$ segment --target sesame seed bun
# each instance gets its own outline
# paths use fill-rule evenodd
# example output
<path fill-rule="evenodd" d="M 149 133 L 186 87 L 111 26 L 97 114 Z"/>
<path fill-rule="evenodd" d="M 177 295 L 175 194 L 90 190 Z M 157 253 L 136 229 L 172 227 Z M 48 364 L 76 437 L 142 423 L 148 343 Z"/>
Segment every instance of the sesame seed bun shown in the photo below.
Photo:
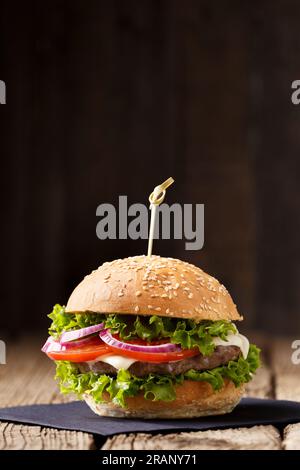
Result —
<path fill-rule="evenodd" d="M 223 388 L 218 391 L 214 391 L 209 383 L 186 380 L 182 384 L 175 387 L 176 393 L 176 399 L 170 402 L 160 401 L 153 401 L 145 399 L 142 393 L 133 398 L 126 398 L 126 408 L 122 408 L 112 403 L 109 399 L 108 393 L 103 398 L 109 400 L 105 403 L 97 404 L 90 395 L 84 395 L 84 399 L 91 409 L 97 414 L 101 416 L 108 416 L 120 418 L 134 418 L 153 419 L 157 418 L 164 419 L 193 418 L 204 416 L 225 414 L 231 412 L 240 400 L 243 394 L 244 390 L 243 386 L 237 388 L 232 382 L 226 379 Z"/>
<path fill-rule="evenodd" d="M 75 289 L 70 297 L 66 307 L 66 312 L 88 312 L 131 314 L 149 316 L 153 315 L 198 320 L 228 320 L 232 321 L 242 320 L 230 295 L 224 286 L 214 278 L 195 266 L 177 259 L 167 258 L 156 256 L 136 256 L 105 263 L 86 277 Z"/>

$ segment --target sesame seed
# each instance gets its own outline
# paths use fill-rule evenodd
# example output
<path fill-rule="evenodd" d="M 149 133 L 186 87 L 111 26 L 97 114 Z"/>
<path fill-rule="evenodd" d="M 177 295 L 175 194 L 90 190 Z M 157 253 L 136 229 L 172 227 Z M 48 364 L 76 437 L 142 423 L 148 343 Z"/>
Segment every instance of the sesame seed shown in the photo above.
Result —
<path fill-rule="evenodd" d="M 154 309 L 154 307 L 150 305 L 148 305 L 148 309 Z"/>
<path fill-rule="evenodd" d="M 157 294 L 151 294 L 150 297 L 152 298 L 156 298 L 160 296 Z"/>
<path fill-rule="evenodd" d="M 166 309 L 166 314 L 169 314 L 170 312 L 169 308 Z"/>
<path fill-rule="evenodd" d="M 161 308 L 160 307 L 156 307 L 155 310 L 156 311 L 161 311 Z"/>
<path fill-rule="evenodd" d="M 163 298 L 165 298 L 169 296 L 165 293 L 160 296 Z"/>
<path fill-rule="evenodd" d="M 119 293 L 118 291 L 118 296 L 120 297 L 124 296 L 124 293 L 120 291 Z"/>
<path fill-rule="evenodd" d="M 187 287 L 184 287 L 183 290 L 185 291 L 189 291 L 191 289 Z"/>
<path fill-rule="evenodd" d="M 174 289 L 178 289 L 180 286 L 180 284 L 178 283 L 176 283 Z"/>
<path fill-rule="evenodd" d="M 177 292 L 175 291 L 174 290 L 173 294 L 176 298 L 177 296 Z"/>
<path fill-rule="evenodd" d="M 187 284 L 187 282 L 188 281 L 184 280 L 182 282 L 183 285 Z"/>
<path fill-rule="evenodd" d="M 190 299 L 193 298 L 193 293 L 190 292 L 188 295 L 188 299 L 189 297 Z"/>
<path fill-rule="evenodd" d="M 135 312 L 139 312 L 140 308 L 139 310 L 139 306 L 135 306 Z"/>
<path fill-rule="evenodd" d="M 135 295 L 138 297 L 142 295 L 142 292 L 140 291 L 136 291 Z"/>

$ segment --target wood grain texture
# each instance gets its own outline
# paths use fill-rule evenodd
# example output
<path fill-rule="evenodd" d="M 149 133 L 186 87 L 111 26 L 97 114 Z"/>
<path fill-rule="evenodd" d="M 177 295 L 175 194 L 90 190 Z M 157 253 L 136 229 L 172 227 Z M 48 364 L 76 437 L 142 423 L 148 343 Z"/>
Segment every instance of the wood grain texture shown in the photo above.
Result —
<path fill-rule="evenodd" d="M 220 4 L 216 10 L 211 1 L 192 0 L 185 3 L 181 10 L 185 23 L 191 26 L 185 38 L 186 102 L 184 110 L 187 124 L 184 130 L 186 135 L 186 146 L 185 151 L 188 161 L 193 162 L 184 169 L 187 183 L 185 191 L 189 200 L 196 200 L 201 193 L 201 198 L 205 203 L 205 248 L 197 258 L 192 252 L 183 253 L 183 256 L 189 256 L 204 269 L 212 273 L 226 285 L 238 304 L 241 311 L 247 313 L 248 322 L 254 321 L 255 311 L 253 303 L 255 283 L 255 246 L 256 242 L 254 178 L 253 165 L 251 165 L 247 136 L 243 131 L 243 123 L 248 112 L 247 105 L 250 70 L 244 50 L 247 46 L 247 25 L 238 20 L 244 8 L 237 4 Z M 223 255 L 228 249 L 230 253 L 229 258 Z M 228 109 L 234 110 L 229 116 Z M 211 86 L 215 92 L 210 93 Z M 224 159 L 224 148 L 227 154 Z M 210 229 L 215 226 L 215 230 Z"/>
<path fill-rule="evenodd" d="M 55 371 L 54 364 L 44 355 L 39 352 L 44 338 L 33 337 L 7 344 L 7 364 L 0 367 L 0 407 L 44 403 L 58 403 L 72 400 L 72 396 L 66 396 L 59 393 L 54 377 Z M 17 425 L 10 423 L 0 423 L 0 449 L 12 450 L 29 449 L 89 449 L 93 447 L 93 439 L 91 435 L 85 433 L 43 428 L 36 426 Z"/>
<path fill-rule="evenodd" d="M 225 283 L 250 324 L 266 330 L 291 331 L 300 327 L 298 287 L 300 254 L 298 248 L 299 220 L 298 174 L 299 170 L 299 109 L 290 102 L 290 85 L 299 72 L 299 3 L 287 0 L 278 8 L 266 0 L 261 0 L 258 7 L 252 2 L 212 2 L 208 0 L 194 0 L 107 2 L 96 0 L 73 2 L 31 0 L 21 5 L 16 19 L 14 2 L 2 1 L 0 21 L 0 71 L 8 86 L 9 106 L 2 107 L 1 160 L 3 164 L 3 237 L 4 281 L 6 285 L 1 298 L 3 311 L 11 311 L 15 320 L 24 328 L 46 327 L 45 315 L 54 301 L 65 302 L 72 289 L 83 276 L 104 261 L 145 251 L 145 240 L 105 240 L 105 250 L 95 234 L 96 207 L 103 202 L 117 204 L 118 194 L 128 194 L 128 203 L 147 202 L 147 196 L 160 179 L 172 174 L 177 181 L 166 202 L 205 203 L 205 248 L 201 251 L 186 251 L 182 240 L 164 240 L 155 242 L 156 253 L 185 258 L 206 269 Z M 8 330 L 15 329 L 10 315 L 2 315 L 2 326 Z M 142 184 L 136 184 L 136 174 L 141 176 Z M 287 321 L 282 322 L 282 311 Z"/>
<path fill-rule="evenodd" d="M 284 431 L 283 448 L 286 450 L 300 450 L 300 423 L 296 423 L 298 424 L 293 424 L 286 427 Z"/>
<path fill-rule="evenodd" d="M 48 403 L 56 403 L 68 401 L 72 399 L 70 396 L 60 394 L 56 382 L 54 381 L 55 367 L 53 363 L 43 354 L 40 351 L 44 338 L 31 337 L 11 343 L 7 343 L 7 365 L 0 367 L 0 378 L 1 382 L 0 393 L 0 406 L 16 406 L 25 404 Z"/>
<path fill-rule="evenodd" d="M 151 436 L 143 433 L 137 434 L 130 434 L 129 436 L 121 435 L 115 436 L 107 440 L 102 449 L 105 450 L 118 450 L 122 449 L 133 450 L 212 450 L 216 449 L 221 450 L 244 450 L 248 449 L 257 450 L 262 449 L 267 450 L 277 450 L 281 449 L 281 442 L 280 435 L 277 429 L 272 426 L 257 426 L 247 429 L 245 428 L 208 431 L 188 432 L 181 433 Z"/>
<path fill-rule="evenodd" d="M 252 381 L 247 384 L 245 392 L 246 396 L 261 398 L 272 398 L 273 396 L 272 374 L 271 370 L 267 365 L 263 365 L 256 373 Z"/>
<path fill-rule="evenodd" d="M 12 423 L 0 423 L 0 450 L 75 450 L 88 450 L 94 448 L 94 440 L 92 435 L 86 433 L 80 432 L 51 429 L 38 426 L 34 426 L 16 425 Z"/>
<path fill-rule="evenodd" d="M 260 333 L 250 331 L 247 335 L 251 343 L 256 344 L 261 350 L 261 358 L 262 364 L 255 374 L 252 381 L 246 385 L 246 395 L 259 398 L 274 398 L 273 379 L 273 375 L 270 362 L 270 350 L 272 346 L 272 342 L 271 339 Z"/>

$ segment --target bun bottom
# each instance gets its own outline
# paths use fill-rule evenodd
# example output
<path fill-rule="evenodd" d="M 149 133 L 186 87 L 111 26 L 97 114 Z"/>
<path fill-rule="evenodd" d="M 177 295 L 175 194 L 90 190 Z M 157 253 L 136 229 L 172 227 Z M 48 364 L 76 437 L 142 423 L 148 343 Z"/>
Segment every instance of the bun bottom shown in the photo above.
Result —
<path fill-rule="evenodd" d="M 238 388 L 230 381 L 226 379 L 223 388 L 218 391 L 214 391 L 208 382 L 199 382 L 186 380 L 180 385 L 176 385 L 176 399 L 170 402 L 145 400 L 142 393 L 134 397 L 125 399 L 127 407 L 123 408 L 113 404 L 109 399 L 108 393 L 105 398 L 106 402 L 97 404 L 90 395 L 85 394 L 84 398 L 89 407 L 98 415 L 120 418 L 133 418 L 154 419 L 158 418 L 165 419 L 194 418 L 204 416 L 225 414 L 231 412 L 235 406 L 239 403 L 244 391 L 244 386 Z"/>

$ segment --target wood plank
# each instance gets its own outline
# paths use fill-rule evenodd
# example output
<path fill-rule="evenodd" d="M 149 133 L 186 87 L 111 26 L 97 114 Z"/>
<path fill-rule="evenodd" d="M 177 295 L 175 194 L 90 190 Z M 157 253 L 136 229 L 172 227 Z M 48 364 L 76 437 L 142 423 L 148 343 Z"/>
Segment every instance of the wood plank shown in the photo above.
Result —
<path fill-rule="evenodd" d="M 246 396 L 261 398 L 274 398 L 273 375 L 270 363 L 270 345 L 272 344 L 271 339 L 256 332 L 251 331 L 247 333 L 247 337 L 249 338 L 251 343 L 255 344 L 261 348 L 261 354 L 262 366 L 258 369 L 256 373 L 253 377 L 253 380 L 246 385 Z"/>
<path fill-rule="evenodd" d="M 107 440 L 101 450 L 216 450 L 245 450 L 249 449 L 254 450 L 277 450 L 281 449 L 281 439 L 278 430 L 272 426 L 255 426 L 251 428 L 244 428 L 208 431 L 186 432 L 164 435 L 160 434 L 153 436 L 144 433 L 125 435 L 124 434 L 115 436 Z"/>
<path fill-rule="evenodd" d="M 300 450 L 300 423 L 296 423 L 298 424 L 293 424 L 286 427 L 284 431 L 283 449 L 287 450 Z"/>
<path fill-rule="evenodd" d="M 289 400 L 300 401 L 300 365 L 293 364 L 291 357 L 294 350 L 291 347 L 292 342 L 295 338 L 291 339 L 277 339 L 273 341 L 271 350 L 270 351 L 270 357 L 271 365 L 274 375 L 274 384 L 275 398 L 280 399 L 285 399 Z"/>
<path fill-rule="evenodd" d="M 256 225 L 255 220 L 254 168 L 249 162 L 251 152 L 246 143 L 247 137 L 242 127 L 248 110 L 246 97 L 249 87 L 249 61 L 245 60 L 245 50 L 248 46 L 246 22 L 241 22 L 240 14 L 241 10 L 236 4 L 226 5 L 220 2 L 216 10 L 213 6 L 213 2 L 207 2 L 205 6 L 210 17 L 209 23 L 197 0 L 183 2 L 181 15 L 186 23 L 193 26 L 184 37 L 186 45 L 185 67 L 186 71 L 186 101 L 184 111 L 187 124 L 184 129 L 186 134 L 186 146 L 185 153 L 187 161 L 194 163 L 186 165 L 185 178 L 188 183 L 185 188 L 185 197 L 190 201 L 205 202 L 205 248 L 200 255 L 198 251 L 181 253 L 183 258 L 189 257 L 192 262 L 222 281 L 230 291 L 242 312 L 247 313 L 248 324 L 254 323 Z M 219 79 L 222 75 L 222 94 L 219 88 Z M 235 227 L 226 231 L 225 227 Z M 211 88 L 218 91 L 210 93 Z M 227 113 L 230 108 L 230 120 Z"/>
<path fill-rule="evenodd" d="M 56 403 L 70 401 L 75 397 L 60 394 L 56 383 L 54 379 L 55 369 L 54 365 L 40 350 L 44 338 L 33 337 L 7 344 L 7 364 L 0 367 L 0 379 L 1 383 L 0 394 L 0 407 L 13 406 L 41 403 Z M 94 444 L 93 436 L 85 433 L 44 428 L 37 426 L 16 425 L 11 423 L 0 423 L 0 449 L 12 450 L 23 449 L 90 449 Z"/>
<path fill-rule="evenodd" d="M 0 422 L 0 450 L 71 450 L 75 449 L 82 450 L 94 449 L 94 440 L 92 435 L 81 432 L 58 430 L 46 428 L 42 428 L 39 426 L 34 426 L 16 425 L 12 423 L 4 423 Z"/>
<path fill-rule="evenodd" d="M 45 403 L 55 403 L 69 401 L 73 398 L 71 396 L 60 395 L 56 382 L 54 381 L 55 367 L 53 363 L 43 354 L 40 351 L 44 338 L 29 338 L 12 343 L 8 342 L 7 347 L 7 364 L 0 367 L 0 378 L 1 382 L 0 395 L 0 407 L 15 406 L 26 404 Z"/>
<path fill-rule="evenodd" d="M 273 398 L 273 391 L 272 374 L 271 369 L 267 365 L 263 365 L 256 373 L 252 381 L 247 384 L 245 394 L 247 396 L 261 398 Z"/>

